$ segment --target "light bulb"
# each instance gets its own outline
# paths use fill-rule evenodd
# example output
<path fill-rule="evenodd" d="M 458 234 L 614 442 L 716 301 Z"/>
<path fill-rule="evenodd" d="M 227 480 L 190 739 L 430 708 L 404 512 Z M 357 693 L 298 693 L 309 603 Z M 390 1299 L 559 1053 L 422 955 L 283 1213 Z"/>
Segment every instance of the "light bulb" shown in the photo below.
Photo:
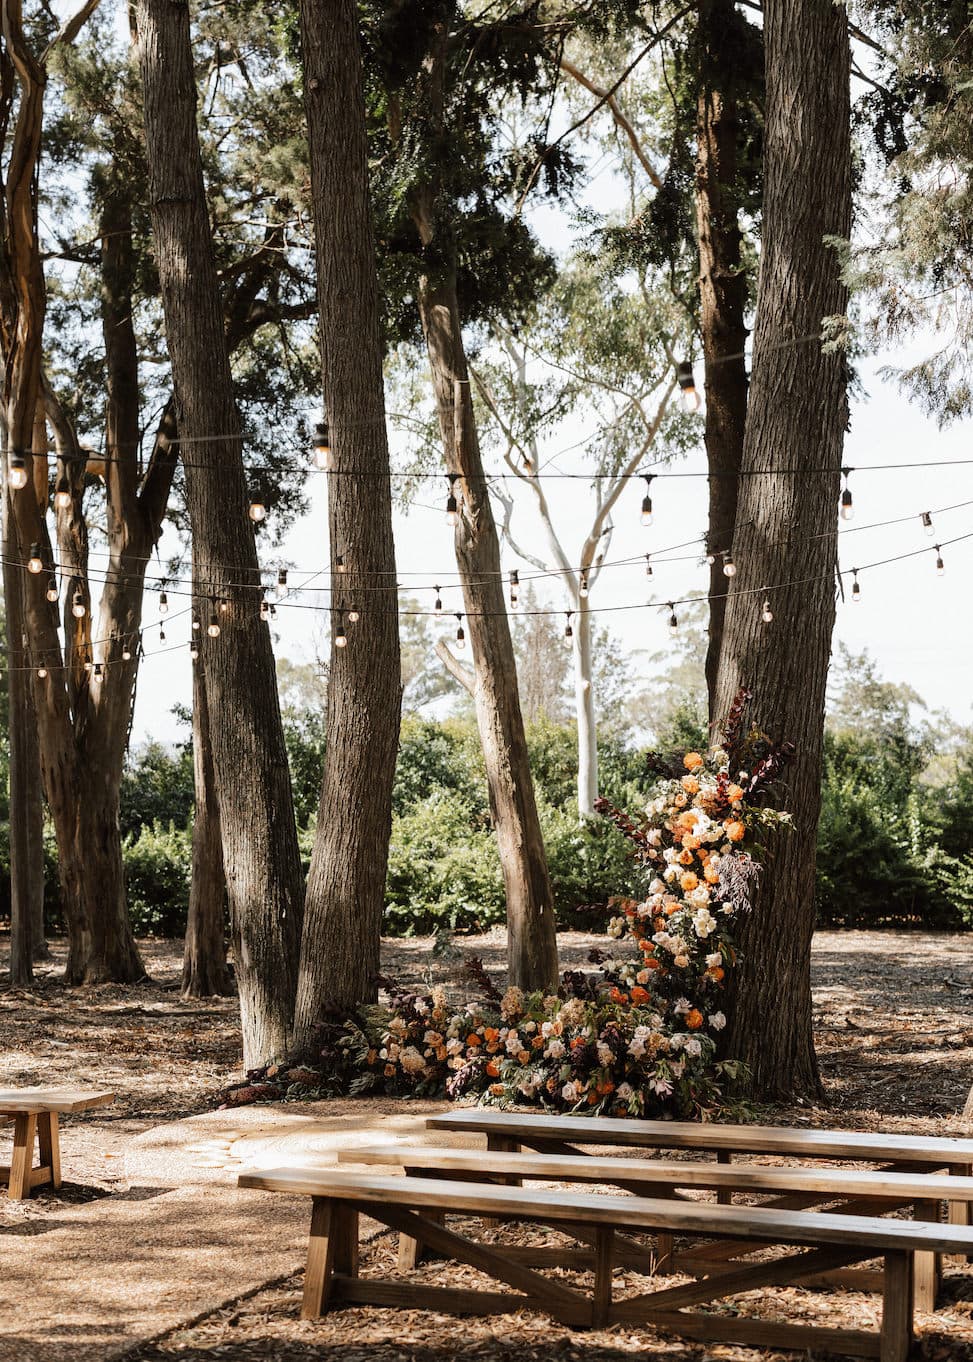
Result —
<path fill-rule="evenodd" d="M 72 615 L 77 619 L 81 619 L 85 617 L 86 613 L 86 608 L 82 592 L 80 590 L 76 590 L 73 596 L 72 605 Z"/>
<path fill-rule="evenodd" d="M 692 365 L 687 360 L 676 364 L 676 374 L 684 407 L 687 412 L 696 412 L 700 406 L 700 399 L 696 390 Z"/>
<path fill-rule="evenodd" d="M 360 612 L 355 607 L 351 607 L 348 612 L 348 620 L 352 623 L 357 623 L 360 618 Z"/>
<path fill-rule="evenodd" d="M 287 570 L 283 568 L 279 569 L 276 591 L 277 598 L 283 600 L 288 595 L 287 576 Z"/>
<path fill-rule="evenodd" d="M 646 553 L 645 557 L 646 563 L 645 575 L 650 578 L 653 574 L 653 569 L 651 564 L 650 555 Z"/>
<path fill-rule="evenodd" d="M 769 599 L 765 598 L 762 609 L 762 619 L 764 623 L 768 623 L 772 622 L 774 617 Z"/>
<path fill-rule="evenodd" d="M 678 629 L 678 619 L 675 612 L 673 604 L 670 604 L 670 615 L 668 623 L 668 626 L 670 634 L 675 634 Z"/>
<path fill-rule="evenodd" d="M 43 571 L 43 564 L 40 545 L 36 543 L 31 546 L 30 555 L 27 562 L 27 571 L 36 576 Z"/>
<path fill-rule="evenodd" d="M 192 618 L 191 627 L 193 632 L 199 631 L 201 624 L 198 615 L 194 614 Z"/>
<path fill-rule="evenodd" d="M 458 621 L 458 627 L 456 635 L 456 644 L 458 649 L 465 649 L 465 632 L 462 625 L 462 615 L 457 613 L 456 617 Z"/>
<path fill-rule="evenodd" d="M 194 661 L 198 659 L 199 655 L 199 648 L 196 638 L 191 638 L 189 646 L 191 659 Z"/>
<path fill-rule="evenodd" d="M 90 674 L 92 670 L 93 665 L 91 659 L 86 657 L 83 664 L 83 668 L 86 673 Z"/>
<path fill-rule="evenodd" d="M 441 616 L 443 606 L 440 593 L 440 588 L 437 584 L 435 588 L 436 594 L 434 605 L 434 613 Z"/>
<path fill-rule="evenodd" d="M 573 638 L 573 631 L 571 621 L 572 612 L 568 611 L 566 614 L 565 638 L 569 640 Z"/>
<path fill-rule="evenodd" d="M 852 494 L 848 484 L 849 475 L 852 470 L 847 467 L 842 467 L 841 472 L 845 480 L 845 484 L 841 494 L 840 503 L 840 516 L 842 520 L 847 521 L 853 518 L 853 503 Z"/>
<path fill-rule="evenodd" d="M 166 635 L 163 627 L 160 625 L 159 635 L 159 639 L 160 645 L 164 645 L 166 642 Z"/>
<path fill-rule="evenodd" d="M 65 486 L 59 486 L 54 495 L 54 502 L 55 508 L 63 510 L 71 509 L 72 501 L 71 491 Z"/>
<path fill-rule="evenodd" d="M 944 562 L 939 545 L 936 545 L 937 554 L 936 565 L 936 572 L 939 577 L 944 576 Z"/>
<path fill-rule="evenodd" d="M 860 586 L 858 579 L 857 570 L 853 570 L 852 601 L 854 603 L 858 603 L 861 597 Z"/>
<path fill-rule="evenodd" d="M 448 474 L 449 491 L 446 504 L 446 522 L 451 526 L 455 526 L 458 521 L 458 503 L 455 494 L 454 484 L 458 474 Z"/>
<path fill-rule="evenodd" d="M 217 615 L 215 611 L 211 614 L 207 628 L 207 632 L 208 636 L 215 639 L 220 636 L 221 628 Z"/>
<path fill-rule="evenodd" d="M 510 593 L 509 598 L 512 609 L 517 610 L 519 607 L 519 570 L 513 569 L 510 573 Z"/>
<path fill-rule="evenodd" d="M 925 533 L 928 537 L 932 537 L 935 531 L 930 512 L 926 511 L 921 514 L 921 523 Z"/>
<path fill-rule="evenodd" d="M 344 561 L 343 555 L 339 554 L 335 556 L 335 571 L 342 574 L 347 573 L 347 566 Z"/>
<path fill-rule="evenodd" d="M 10 488 L 16 490 L 22 489 L 26 486 L 28 478 L 25 460 L 23 454 L 13 453 L 8 456 L 7 481 Z"/>
<path fill-rule="evenodd" d="M 260 617 L 261 621 L 268 621 L 270 617 L 270 607 L 268 602 L 263 598 L 260 603 Z"/>
<path fill-rule="evenodd" d="M 589 593 L 589 589 L 588 578 L 586 569 L 582 569 L 580 577 L 579 592 L 579 596 L 583 599 L 588 597 Z"/>
<path fill-rule="evenodd" d="M 647 527 L 651 526 L 653 522 L 653 506 L 651 496 L 651 485 L 652 475 L 644 475 L 646 483 L 646 493 L 642 500 L 641 511 L 641 522 L 642 526 Z"/>
<path fill-rule="evenodd" d="M 219 603 L 219 610 L 221 614 L 226 614 L 228 611 L 228 602 L 226 598 L 220 598 Z"/>
<path fill-rule="evenodd" d="M 723 566 L 723 572 L 726 577 L 731 578 L 735 575 L 737 570 L 732 558 L 732 554 L 728 552 L 723 555 L 724 559 Z"/>
<path fill-rule="evenodd" d="M 159 596 L 158 609 L 160 616 L 164 616 L 167 615 L 169 609 L 167 595 L 166 591 L 162 591 Z"/>
<path fill-rule="evenodd" d="M 121 655 L 123 661 L 130 661 L 132 657 L 132 653 L 129 644 L 125 643 L 123 646 Z"/>
<path fill-rule="evenodd" d="M 263 522 L 267 514 L 265 505 L 260 500 L 255 500 L 250 503 L 248 513 L 252 522 L 257 523 Z"/>
<path fill-rule="evenodd" d="M 101 662 L 95 662 L 93 670 L 94 679 L 99 680 L 103 679 L 103 666 Z"/>
<path fill-rule="evenodd" d="M 57 603 L 59 596 L 56 579 L 52 576 L 49 580 L 46 593 L 46 599 L 51 603 Z"/>
<path fill-rule="evenodd" d="M 324 471 L 332 471 L 334 467 L 333 451 L 331 445 L 328 423 L 324 421 L 315 424 L 312 445 L 313 460 L 317 469 Z"/>
<path fill-rule="evenodd" d="M 39 679 L 45 679 L 48 675 L 48 669 L 42 665 L 37 668 L 37 675 Z"/>

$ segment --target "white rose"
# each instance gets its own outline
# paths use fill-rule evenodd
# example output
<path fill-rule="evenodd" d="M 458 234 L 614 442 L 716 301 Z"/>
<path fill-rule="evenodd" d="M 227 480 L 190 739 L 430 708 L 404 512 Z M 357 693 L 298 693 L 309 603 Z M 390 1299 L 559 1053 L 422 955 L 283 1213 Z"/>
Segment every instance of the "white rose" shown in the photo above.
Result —
<path fill-rule="evenodd" d="M 723 1030 L 726 1026 L 727 1020 L 724 1014 L 720 1011 L 708 1016 L 708 1022 L 711 1029 L 717 1031 Z"/>

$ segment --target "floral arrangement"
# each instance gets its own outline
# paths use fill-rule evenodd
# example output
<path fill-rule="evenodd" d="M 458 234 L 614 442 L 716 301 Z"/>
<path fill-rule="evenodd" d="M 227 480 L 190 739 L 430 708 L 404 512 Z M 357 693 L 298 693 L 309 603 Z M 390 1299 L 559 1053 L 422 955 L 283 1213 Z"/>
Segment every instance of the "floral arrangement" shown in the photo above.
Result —
<path fill-rule="evenodd" d="M 322 1065 L 340 1091 L 478 1098 L 493 1104 L 538 1103 L 553 1110 L 633 1116 L 701 1117 L 724 1103 L 724 1081 L 738 1076 L 740 1066 L 717 1055 L 718 1036 L 727 1024 L 719 999 L 735 960 L 733 922 L 749 905 L 765 832 L 789 824 L 789 815 L 772 807 L 767 798 L 788 756 L 753 734 L 742 737 L 742 717 L 748 696 L 743 691 L 732 708 L 723 747 L 706 754 L 692 751 L 669 763 L 654 759 L 655 781 L 643 813 L 637 820 L 602 801 L 599 808 L 633 844 L 643 886 L 639 895 L 611 900 L 608 937 L 633 949 L 620 959 L 598 949 L 591 954 L 594 971 L 567 971 L 556 995 L 498 989 L 477 960 L 467 962 L 467 979 L 478 999 L 456 1009 L 441 988 L 423 994 L 382 979 L 390 1003 L 330 1031 L 321 1051 Z"/>

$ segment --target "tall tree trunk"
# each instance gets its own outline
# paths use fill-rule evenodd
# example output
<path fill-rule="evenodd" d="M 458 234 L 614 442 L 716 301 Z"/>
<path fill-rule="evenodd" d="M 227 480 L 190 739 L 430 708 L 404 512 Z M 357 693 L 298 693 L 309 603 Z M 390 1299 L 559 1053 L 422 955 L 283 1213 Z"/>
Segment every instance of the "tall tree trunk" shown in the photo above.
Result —
<path fill-rule="evenodd" d="M 598 797 L 598 766 L 597 727 L 594 697 L 592 655 L 592 617 L 586 598 L 578 598 L 573 624 L 573 646 L 575 681 L 575 698 L 578 738 L 578 769 L 577 784 L 579 817 L 583 819 L 595 817 L 595 803 Z"/>
<path fill-rule="evenodd" d="M 709 474 L 709 545 L 715 556 L 710 572 L 709 631 L 705 668 L 711 724 L 715 719 L 716 685 L 723 634 L 727 586 L 720 552 L 732 548 L 747 406 L 748 384 L 745 360 L 747 281 L 742 262 L 737 197 L 738 155 L 738 114 L 735 96 L 734 45 L 728 40 L 734 27 L 743 22 L 736 13 L 734 0 L 699 0 L 697 36 L 699 72 L 695 201 L 699 253 L 700 321 L 705 367 L 705 442 Z"/>
<path fill-rule="evenodd" d="M 805 338 L 821 334 L 825 318 L 844 313 L 847 301 L 837 254 L 826 237 L 846 238 L 850 229 L 849 51 L 845 11 L 830 0 L 767 0 L 764 9 L 767 103 L 763 239 L 752 377 L 735 545 L 738 569 L 728 606 L 717 692 L 718 712 L 724 714 L 741 685 L 754 691 L 749 719 L 770 736 L 796 745 L 796 759 L 788 773 L 785 799 L 795 821 L 792 833 L 777 840 L 752 913 L 740 923 L 743 958 L 733 989 L 727 1050 L 750 1065 L 757 1095 L 766 1098 L 819 1091 L 811 1025 L 810 948 L 814 922 L 816 828 L 819 814 L 825 692 L 835 611 L 836 517 L 847 403 L 845 358 Z M 773 624 L 761 622 L 764 590 L 772 600 Z"/>
<path fill-rule="evenodd" d="M 34 963 L 51 959 L 51 952 L 46 941 L 45 920 L 44 798 L 41 770 L 38 717 L 29 680 L 27 677 L 25 686 L 28 707 L 26 741 L 27 761 L 30 774 L 26 790 L 27 810 L 30 901 L 29 910 L 31 925 L 31 955 Z M 33 448 L 38 451 L 47 449 L 47 430 L 43 403 L 39 403 L 35 411 Z"/>
<path fill-rule="evenodd" d="M 226 887 L 219 811 L 215 783 L 204 663 L 199 658 L 193 666 L 193 724 L 194 810 L 192 840 L 192 872 L 182 974 L 182 994 L 187 997 L 226 996 L 233 992 L 232 976 L 227 964 L 224 925 L 224 900 Z"/>
<path fill-rule="evenodd" d="M 474 699 L 505 886 L 508 936 L 507 958 L 509 982 L 526 990 L 551 988 L 557 980 L 558 966 L 552 890 L 532 781 L 501 573 L 499 542 L 479 448 L 454 276 L 452 271 L 420 279 L 418 299 L 428 351 L 447 466 L 464 501 L 455 530 L 455 547 L 474 662 L 475 682 Z"/>
<path fill-rule="evenodd" d="M 302 0 L 300 10 L 316 248 L 319 325 L 323 391 L 338 474 L 329 479 L 332 627 L 323 784 L 307 890 L 295 1034 L 298 1048 L 306 1045 L 326 1006 L 349 1008 L 376 995 L 401 697 L 396 578 L 382 366 L 383 342 L 368 182 L 368 165 L 357 6 L 354 0 Z M 337 646 L 338 628 L 348 625 L 347 646 Z M 361 621 L 352 625 L 344 611 L 354 605 Z"/>
<path fill-rule="evenodd" d="M 269 628 L 259 618 L 260 574 L 248 509 L 239 415 L 234 398 L 195 116 L 196 92 L 188 6 L 164 0 L 139 0 L 136 7 L 142 75 L 152 223 L 173 378 L 177 426 L 191 453 L 184 461 L 195 578 L 227 603 L 220 637 L 202 640 L 227 885 L 234 933 L 240 944 L 236 967 L 240 995 L 245 1067 L 254 1067 L 286 1055 L 290 1045 L 301 931 L 303 883 Z"/>
<path fill-rule="evenodd" d="M 10 502 L 13 492 L 6 486 L 3 491 L 3 580 L 6 615 L 8 686 L 10 910 L 11 914 L 10 981 L 13 986 L 27 986 L 33 981 L 33 870 L 31 853 L 30 786 L 37 778 L 37 770 L 31 766 L 30 681 L 26 666 L 23 569 L 18 564 L 24 560 L 19 548 Z"/>

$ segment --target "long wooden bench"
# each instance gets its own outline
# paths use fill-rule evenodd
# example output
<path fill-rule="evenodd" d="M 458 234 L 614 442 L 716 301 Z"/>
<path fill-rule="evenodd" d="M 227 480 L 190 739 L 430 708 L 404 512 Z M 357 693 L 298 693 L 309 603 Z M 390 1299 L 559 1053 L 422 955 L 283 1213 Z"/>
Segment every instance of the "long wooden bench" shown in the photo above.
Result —
<path fill-rule="evenodd" d="M 486 1159 L 482 1150 L 396 1144 L 340 1150 L 338 1162 L 403 1168 L 407 1175 L 515 1184 L 525 1180 L 612 1185 L 639 1195 L 678 1198 L 683 1192 L 726 1192 L 773 1197 L 769 1208 L 804 1209 L 836 1203 L 841 1214 L 875 1214 L 912 1206 L 914 1218 L 938 1223 L 941 1204 L 946 1198 L 973 1204 L 973 1178 L 841 1168 L 774 1167 L 738 1164 L 731 1166 L 703 1162 L 492 1151 Z M 657 1245 L 652 1266 L 655 1273 L 711 1271 L 743 1253 L 754 1253 L 753 1243 L 728 1240 L 678 1255 L 668 1237 L 663 1237 L 664 1258 Z M 935 1254 L 916 1254 L 916 1308 L 930 1313 L 935 1307 L 940 1266 Z M 820 1284 L 852 1285 L 862 1290 L 881 1285 L 858 1270 L 853 1275 L 841 1269 Z M 403 1235 L 399 1262 L 402 1269 L 416 1265 L 422 1246 Z M 646 1269 L 646 1252 L 640 1248 L 631 1265 Z"/>
<path fill-rule="evenodd" d="M 116 1099 L 112 1092 L 82 1089 L 37 1087 L 22 1089 L 0 1089 L 0 1116 L 14 1123 L 13 1155 L 9 1166 L 0 1166 L 0 1182 L 7 1183 L 7 1194 L 10 1199 L 24 1199 L 29 1197 L 33 1188 L 50 1184 L 57 1188 L 61 1185 L 59 1130 L 59 1115 L 67 1113 L 75 1113 L 112 1103 Z M 35 1144 L 38 1148 L 38 1165 L 33 1163 Z"/>
<path fill-rule="evenodd" d="M 569 1326 L 581 1328 L 646 1323 L 696 1339 L 879 1358 L 881 1362 L 906 1362 L 913 1334 L 914 1254 L 973 1250 L 973 1233 L 965 1227 L 866 1217 L 707 1204 L 629 1196 L 368 1174 L 330 1169 L 285 1168 L 241 1173 L 239 1186 L 312 1197 L 311 1229 L 302 1316 L 309 1319 L 340 1303 L 416 1307 L 460 1314 L 498 1314 L 533 1307 Z M 693 1311 L 688 1308 L 795 1281 L 877 1257 L 883 1261 L 883 1304 L 881 1332 L 827 1328 Z M 698 1281 L 614 1301 L 612 1286 L 619 1248 L 618 1231 L 667 1233 L 706 1238 L 725 1236 L 786 1250 L 778 1257 L 731 1267 Z M 480 1270 L 519 1293 L 482 1291 L 358 1277 L 358 1219 L 360 1212 L 431 1247 L 440 1254 Z M 582 1241 L 582 1249 L 547 1250 L 547 1266 L 594 1269 L 593 1293 L 550 1279 L 529 1265 L 532 1252 L 481 1242 L 444 1224 L 447 1215 L 512 1219 L 553 1226 Z"/>

